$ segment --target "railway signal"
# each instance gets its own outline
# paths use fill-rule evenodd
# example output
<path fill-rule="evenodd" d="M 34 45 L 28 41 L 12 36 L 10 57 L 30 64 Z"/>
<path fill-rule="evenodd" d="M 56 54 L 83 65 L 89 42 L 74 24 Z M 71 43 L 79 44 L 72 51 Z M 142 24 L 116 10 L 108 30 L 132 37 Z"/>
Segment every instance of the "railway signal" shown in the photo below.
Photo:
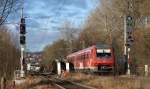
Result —
<path fill-rule="evenodd" d="M 126 41 L 126 46 L 131 47 L 132 44 L 134 40 L 133 41 L 132 33 L 127 33 L 127 41 L 126 39 L 127 43 Z"/>
<path fill-rule="evenodd" d="M 133 26 L 134 22 L 133 24 L 133 17 L 131 16 L 127 16 L 126 19 L 126 28 L 127 26 L 126 31 L 126 46 L 130 47 L 132 45 L 133 41 L 134 41 L 132 36 Z"/>
<path fill-rule="evenodd" d="M 26 41 L 26 36 L 25 38 L 26 31 L 25 18 L 21 18 L 20 29 L 20 43 L 21 45 L 25 45 Z"/>
<path fill-rule="evenodd" d="M 26 37 L 23 35 L 21 35 L 20 38 L 20 44 L 24 45 L 26 42 Z"/>
<path fill-rule="evenodd" d="M 133 25 L 133 18 L 131 16 L 127 16 L 127 26 L 128 26 L 132 27 Z"/>
<path fill-rule="evenodd" d="M 26 33 L 26 29 L 25 18 L 21 18 L 20 29 L 20 34 L 25 34 Z"/>

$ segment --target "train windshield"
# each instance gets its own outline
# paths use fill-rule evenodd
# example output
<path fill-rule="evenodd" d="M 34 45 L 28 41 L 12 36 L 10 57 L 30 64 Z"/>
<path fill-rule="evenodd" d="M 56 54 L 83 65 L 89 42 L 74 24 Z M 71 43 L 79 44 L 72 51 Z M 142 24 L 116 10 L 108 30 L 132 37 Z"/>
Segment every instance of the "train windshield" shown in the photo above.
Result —
<path fill-rule="evenodd" d="M 111 59 L 111 54 L 110 50 L 106 49 L 108 50 L 105 49 L 105 50 L 100 49 L 102 50 L 97 50 L 97 59 L 104 59 L 106 60 L 109 59 L 107 60 Z"/>

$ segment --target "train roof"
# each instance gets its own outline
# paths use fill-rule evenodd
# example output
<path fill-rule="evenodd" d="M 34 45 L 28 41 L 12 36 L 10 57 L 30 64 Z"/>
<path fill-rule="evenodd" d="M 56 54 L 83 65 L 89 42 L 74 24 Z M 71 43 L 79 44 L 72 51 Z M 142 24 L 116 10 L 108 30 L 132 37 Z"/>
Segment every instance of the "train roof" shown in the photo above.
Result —
<path fill-rule="evenodd" d="M 104 48 L 102 49 L 112 48 L 112 46 L 108 44 L 98 44 L 97 43 L 96 48 Z"/>
<path fill-rule="evenodd" d="M 94 45 L 93 46 L 83 49 L 73 53 L 69 54 L 67 57 L 71 56 L 82 53 L 83 52 L 85 52 L 97 46 Z"/>
<path fill-rule="evenodd" d="M 95 47 L 95 48 L 102 49 L 107 49 L 113 47 L 111 45 L 105 44 L 96 44 L 98 45 L 94 45 L 84 49 L 78 51 L 70 54 L 66 57 L 77 55 L 75 54 L 82 54 L 82 52 L 85 53 L 83 52 L 87 52 L 91 49 Z"/>

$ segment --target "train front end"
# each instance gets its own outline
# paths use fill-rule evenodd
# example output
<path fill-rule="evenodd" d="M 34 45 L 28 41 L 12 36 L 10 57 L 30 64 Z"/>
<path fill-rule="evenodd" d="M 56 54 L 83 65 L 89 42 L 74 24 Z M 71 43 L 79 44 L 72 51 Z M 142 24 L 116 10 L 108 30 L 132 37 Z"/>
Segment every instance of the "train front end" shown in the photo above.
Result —
<path fill-rule="evenodd" d="M 96 64 L 94 64 L 97 68 L 98 72 L 113 72 L 115 64 L 115 59 L 114 52 L 113 48 L 110 47 L 102 48 L 97 47 L 95 51 L 96 55 L 95 58 L 94 62 L 95 61 L 94 63 Z"/>

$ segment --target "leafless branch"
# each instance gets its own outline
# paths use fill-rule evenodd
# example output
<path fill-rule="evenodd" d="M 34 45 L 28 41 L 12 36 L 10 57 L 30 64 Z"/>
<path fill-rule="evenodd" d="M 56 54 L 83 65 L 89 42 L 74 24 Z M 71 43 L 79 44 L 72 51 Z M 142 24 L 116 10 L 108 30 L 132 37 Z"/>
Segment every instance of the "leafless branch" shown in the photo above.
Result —
<path fill-rule="evenodd" d="M 20 0 L 1 0 L 0 3 L 0 25 L 2 25 L 6 20 L 8 16 L 12 11 L 12 9 L 16 7 L 16 6 L 19 1 Z"/>

